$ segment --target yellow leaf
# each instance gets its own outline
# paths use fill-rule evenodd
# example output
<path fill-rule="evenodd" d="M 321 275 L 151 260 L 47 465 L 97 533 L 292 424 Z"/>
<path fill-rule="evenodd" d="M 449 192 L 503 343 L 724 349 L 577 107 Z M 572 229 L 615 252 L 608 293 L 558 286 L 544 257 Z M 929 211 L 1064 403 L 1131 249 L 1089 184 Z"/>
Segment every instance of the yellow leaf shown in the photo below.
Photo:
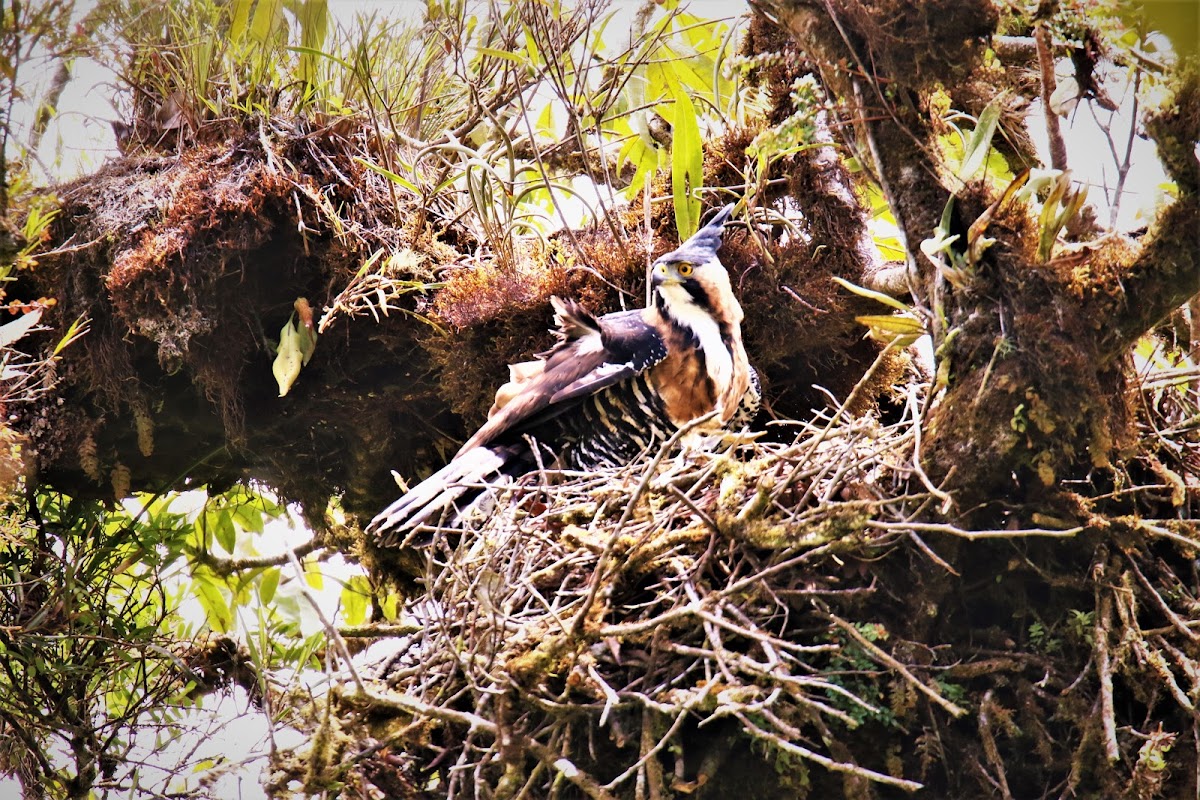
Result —
<path fill-rule="evenodd" d="M 856 317 L 856 321 L 867 326 L 869 335 L 875 340 L 885 343 L 895 342 L 899 347 L 907 347 L 917 340 L 920 336 L 925 334 L 925 329 L 920 320 L 913 316 L 907 315 L 865 315 Z"/>
<path fill-rule="evenodd" d="M 279 388 L 279 396 L 283 398 L 287 394 L 300 372 L 303 362 L 303 356 L 297 330 L 290 319 L 280 331 L 280 341 L 277 351 L 277 355 L 272 366 L 272 372 L 277 381 Z"/>
<path fill-rule="evenodd" d="M 523 59 L 519 56 L 513 53 L 489 47 L 480 46 L 476 48 L 480 54 L 509 61 L 513 63 L 522 63 Z"/>
<path fill-rule="evenodd" d="M 848 290 L 860 296 L 874 300 L 905 313 L 910 312 L 911 308 L 906 304 L 899 300 L 883 293 L 860 286 L 833 275 L 832 280 L 839 285 Z"/>

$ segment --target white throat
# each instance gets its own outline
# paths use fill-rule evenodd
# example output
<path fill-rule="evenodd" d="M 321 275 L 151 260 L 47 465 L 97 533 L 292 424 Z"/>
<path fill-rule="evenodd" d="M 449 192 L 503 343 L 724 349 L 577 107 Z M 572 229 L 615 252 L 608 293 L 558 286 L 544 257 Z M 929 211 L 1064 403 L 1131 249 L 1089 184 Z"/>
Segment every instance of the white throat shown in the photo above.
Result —
<path fill-rule="evenodd" d="M 691 296 L 682 285 L 670 284 L 658 287 L 665 301 L 665 311 L 678 323 L 695 334 L 704 355 L 707 373 L 714 383 L 718 397 L 722 395 L 732 381 L 734 368 L 733 357 L 721 336 L 719 325 L 708 312 L 695 304 Z"/>

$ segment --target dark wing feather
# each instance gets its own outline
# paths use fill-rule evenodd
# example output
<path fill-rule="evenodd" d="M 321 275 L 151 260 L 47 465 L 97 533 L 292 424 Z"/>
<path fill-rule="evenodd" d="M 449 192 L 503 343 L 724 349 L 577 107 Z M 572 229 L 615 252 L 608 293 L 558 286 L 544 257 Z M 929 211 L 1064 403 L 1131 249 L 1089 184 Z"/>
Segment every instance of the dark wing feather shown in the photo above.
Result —
<path fill-rule="evenodd" d="M 604 349 L 604 361 L 579 378 L 559 389 L 551 398 L 551 403 L 563 403 L 584 398 L 599 391 L 643 372 L 663 360 L 667 353 L 666 344 L 657 330 L 645 321 L 642 310 L 608 314 L 600 318 L 599 326 Z"/>
<path fill-rule="evenodd" d="M 556 313 L 558 343 L 540 356 L 544 363 L 540 371 L 526 370 L 524 375 L 497 392 L 505 397 L 503 404 L 498 403 L 488 420 L 460 450 L 460 455 L 476 447 L 489 444 L 506 436 L 517 436 L 573 407 L 590 395 L 643 372 L 666 357 L 666 345 L 656 329 L 645 321 L 642 311 L 620 312 L 597 318 L 575 301 L 552 298 Z"/>

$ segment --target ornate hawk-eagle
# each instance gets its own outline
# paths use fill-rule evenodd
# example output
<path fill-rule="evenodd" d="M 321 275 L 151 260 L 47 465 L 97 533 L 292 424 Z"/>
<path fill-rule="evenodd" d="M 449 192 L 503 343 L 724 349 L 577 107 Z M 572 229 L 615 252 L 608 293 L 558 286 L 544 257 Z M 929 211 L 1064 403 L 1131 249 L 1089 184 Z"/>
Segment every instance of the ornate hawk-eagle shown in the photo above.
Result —
<path fill-rule="evenodd" d="M 539 463 L 582 471 L 625 464 L 692 421 L 715 411 L 708 427 L 746 425 L 758 410 L 760 397 L 757 375 L 748 362 L 739 328 L 744 314 L 732 291 L 729 274 L 717 256 L 723 229 L 734 208 L 730 204 L 680 247 L 656 260 L 651 273 L 653 303 L 647 308 L 596 316 L 575 301 L 552 298 L 559 341 L 535 360 L 510 366 L 510 381 L 499 388 L 488 419 L 445 467 L 409 491 L 376 516 L 367 529 L 376 533 L 382 546 L 398 545 L 422 528 L 453 524 L 479 502 L 489 486 L 533 470 Z M 531 440 L 543 451 L 535 455 Z"/>

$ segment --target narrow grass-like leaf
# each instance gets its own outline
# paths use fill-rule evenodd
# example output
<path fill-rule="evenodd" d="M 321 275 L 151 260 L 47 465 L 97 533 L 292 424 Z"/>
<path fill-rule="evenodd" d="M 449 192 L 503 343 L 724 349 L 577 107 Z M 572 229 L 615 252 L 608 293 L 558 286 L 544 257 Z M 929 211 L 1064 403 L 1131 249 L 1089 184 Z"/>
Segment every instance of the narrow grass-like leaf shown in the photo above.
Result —
<path fill-rule="evenodd" d="M 328 7 L 328 0 L 305 0 L 300 8 L 301 44 L 307 50 L 299 56 L 299 78 L 311 87 L 316 83 L 318 58 L 313 51 L 319 52 L 323 46 L 327 35 L 329 18 Z"/>
<path fill-rule="evenodd" d="M 1002 93 L 989 104 L 979 116 L 978 121 L 973 133 L 964 150 L 963 159 L 958 172 L 958 177 L 964 180 L 968 180 L 979 170 L 987 156 L 998 124 L 1001 108 L 1001 103 L 1004 98 Z"/>
<path fill-rule="evenodd" d="M 518 64 L 524 63 L 524 59 L 520 56 L 514 53 L 490 47 L 480 46 L 475 49 L 479 54 L 504 60 Z"/>
<path fill-rule="evenodd" d="M 52 356 L 56 356 L 69 345 L 88 332 L 87 318 L 81 314 L 68 328 L 61 339 L 56 344 L 52 352 Z"/>
<path fill-rule="evenodd" d="M 381 166 L 360 157 L 354 156 L 354 160 L 361 164 L 368 169 L 377 173 L 415 194 L 420 195 L 421 191 L 415 184 L 399 175 Z"/>
<path fill-rule="evenodd" d="M 883 293 L 866 288 L 850 282 L 834 275 L 831 279 L 839 285 L 855 294 L 867 298 L 872 299 L 896 309 L 902 312 L 911 312 L 911 308 L 906 304 L 899 300 Z"/>
<path fill-rule="evenodd" d="M 663 70 L 674 105 L 671 163 L 672 173 L 672 193 L 677 229 L 681 240 L 690 237 L 698 228 L 701 206 L 696 192 L 703 184 L 703 152 L 697 115 L 690 97 L 670 67 Z"/>

